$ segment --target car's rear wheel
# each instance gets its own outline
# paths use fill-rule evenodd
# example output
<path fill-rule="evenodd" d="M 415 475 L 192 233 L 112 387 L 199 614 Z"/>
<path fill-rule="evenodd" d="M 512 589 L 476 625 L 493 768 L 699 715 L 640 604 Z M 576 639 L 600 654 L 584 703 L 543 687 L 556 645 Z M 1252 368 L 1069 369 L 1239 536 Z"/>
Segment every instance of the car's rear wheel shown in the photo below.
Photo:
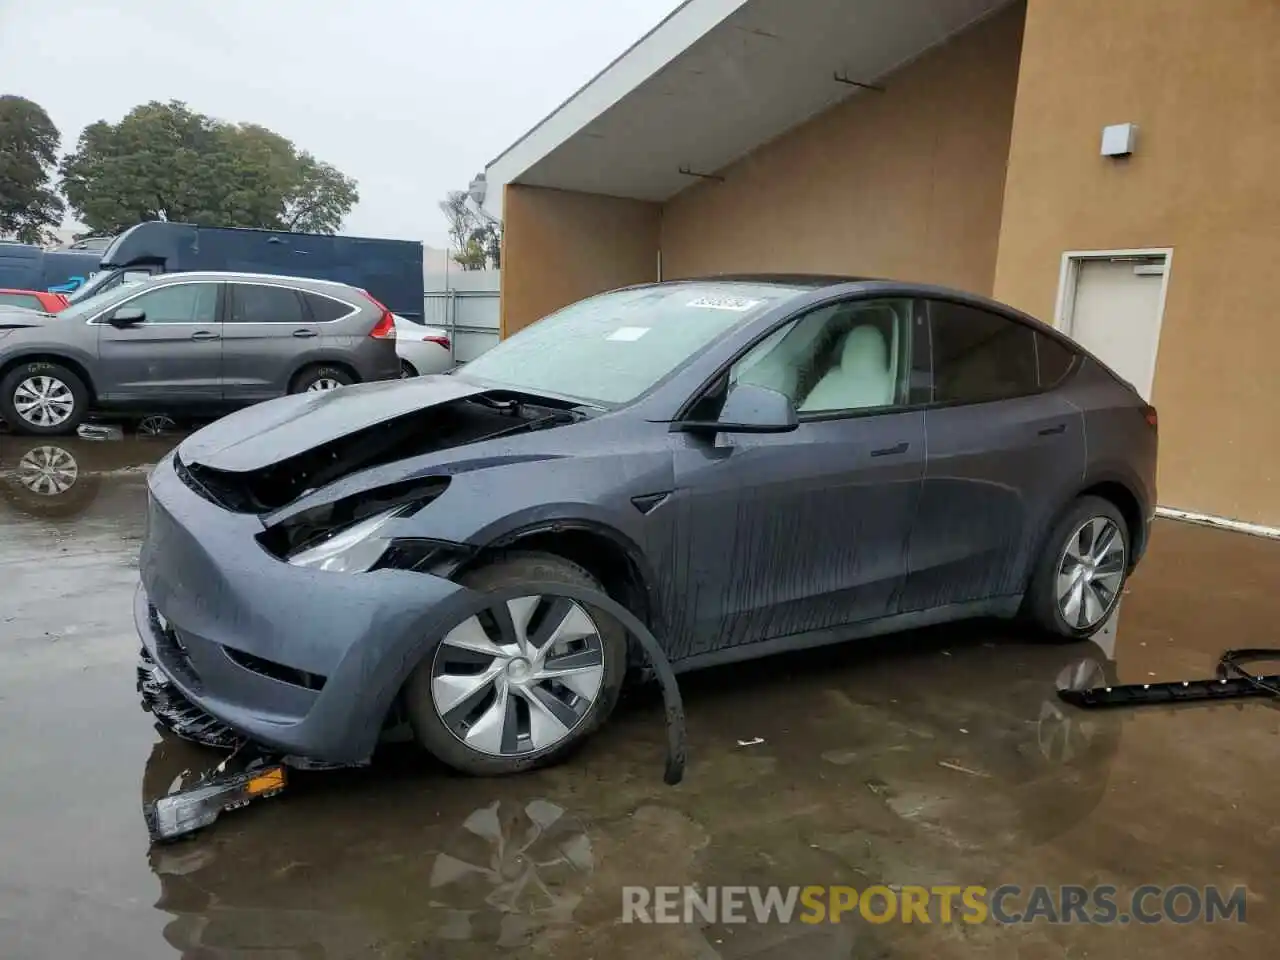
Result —
<path fill-rule="evenodd" d="M 418 742 L 446 764 L 464 773 L 486 776 L 504 775 L 556 763 L 568 756 L 605 722 L 616 703 L 626 669 L 626 631 L 610 617 L 566 598 L 531 595 L 507 602 L 504 609 L 473 616 L 450 631 L 410 677 L 405 689 L 405 706 Z M 596 590 L 604 589 L 586 570 L 562 558 L 542 553 L 509 553 L 496 562 L 461 576 L 464 585 L 482 592 L 505 590 L 523 583 L 550 582 Z"/>
<path fill-rule="evenodd" d="M 401 360 L 400 367 L 401 371 L 400 375 L 402 379 L 412 378 L 418 376 L 418 371 L 409 361 Z"/>
<path fill-rule="evenodd" d="M 88 412 L 89 392 L 81 378 L 63 365 L 47 361 L 34 361 L 20 364 L 0 379 L 0 414 L 17 433 L 42 436 L 73 434 Z"/>
<path fill-rule="evenodd" d="M 1077 499 L 1060 518 L 1047 540 L 1032 576 L 1027 598 L 1026 612 L 1049 636 L 1066 642 L 1088 638 L 1103 627 L 1119 602 L 1128 572 L 1130 549 L 1128 528 L 1122 514 L 1113 503 L 1098 497 L 1089 496 Z"/>
<path fill-rule="evenodd" d="M 328 365 L 318 365 L 301 370 L 291 384 L 290 393 L 324 392 L 355 383 L 355 379 L 350 372 L 340 367 Z"/>

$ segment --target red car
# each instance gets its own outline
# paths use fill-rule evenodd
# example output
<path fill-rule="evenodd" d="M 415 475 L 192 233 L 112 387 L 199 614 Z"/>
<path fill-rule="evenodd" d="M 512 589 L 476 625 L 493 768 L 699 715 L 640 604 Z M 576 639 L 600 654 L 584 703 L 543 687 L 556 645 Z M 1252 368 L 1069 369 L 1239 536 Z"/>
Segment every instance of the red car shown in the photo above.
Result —
<path fill-rule="evenodd" d="M 0 288 L 0 306 L 13 306 L 55 314 L 68 306 L 69 300 L 64 294 L 30 290 Z"/>

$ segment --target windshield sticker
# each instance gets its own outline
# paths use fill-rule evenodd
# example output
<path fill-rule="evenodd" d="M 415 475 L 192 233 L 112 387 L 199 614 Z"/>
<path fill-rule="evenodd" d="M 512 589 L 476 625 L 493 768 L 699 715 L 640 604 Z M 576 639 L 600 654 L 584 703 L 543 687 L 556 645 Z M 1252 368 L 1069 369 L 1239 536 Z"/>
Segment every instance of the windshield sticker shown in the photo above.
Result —
<path fill-rule="evenodd" d="M 650 328 L 642 327 L 621 327 L 608 335 L 607 339 L 613 341 L 636 341 L 648 333 Z"/>
<path fill-rule="evenodd" d="M 739 297 L 700 297 L 687 303 L 687 307 L 706 309 L 725 310 L 735 312 L 746 312 L 762 303 L 762 300 Z"/>

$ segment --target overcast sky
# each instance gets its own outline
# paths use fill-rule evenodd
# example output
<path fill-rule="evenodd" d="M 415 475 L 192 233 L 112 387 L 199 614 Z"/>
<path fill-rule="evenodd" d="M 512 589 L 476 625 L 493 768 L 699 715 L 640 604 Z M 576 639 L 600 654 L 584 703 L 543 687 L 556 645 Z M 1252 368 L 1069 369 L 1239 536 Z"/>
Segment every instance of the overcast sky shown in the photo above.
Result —
<path fill-rule="evenodd" d="M 23 95 L 43 105 L 62 134 L 64 152 L 72 150 L 82 127 L 97 120 L 118 121 L 131 107 L 149 100 L 183 99 L 194 109 L 228 121 L 257 123 L 272 129 L 358 180 L 361 200 L 346 221 L 343 232 L 445 243 L 445 226 L 435 204 L 450 189 L 465 189 L 473 175 L 678 5 L 676 0 L 225 0 L 210 3 L 121 0 L 0 0 L 0 92 Z"/>

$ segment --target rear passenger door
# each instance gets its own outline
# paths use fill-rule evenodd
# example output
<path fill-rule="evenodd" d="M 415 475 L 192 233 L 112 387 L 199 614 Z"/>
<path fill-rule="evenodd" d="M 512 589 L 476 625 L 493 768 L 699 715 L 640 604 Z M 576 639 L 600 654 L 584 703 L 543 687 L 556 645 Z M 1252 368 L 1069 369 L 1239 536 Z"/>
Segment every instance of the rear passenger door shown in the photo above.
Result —
<path fill-rule="evenodd" d="M 289 379 L 302 363 L 302 358 L 317 341 L 319 334 L 317 323 L 311 317 L 300 292 L 291 287 L 267 282 L 236 281 L 228 284 L 228 307 L 223 328 L 222 355 L 222 394 L 224 399 L 237 402 L 252 402 L 279 396 L 287 392 Z"/>
<path fill-rule="evenodd" d="M 939 300 L 923 301 L 929 320 L 932 362 L 932 399 L 925 416 L 926 460 L 918 513 L 911 535 L 903 611 L 923 610 L 949 604 L 1016 596 L 1024 590 L 1027 565 L 1039 548 L 1041 534 L 1082 479 L 1085 467 L 1084 416 L 1054 387 L 1071 374 L 1076 355 L 1054 339 L 1016 320 L 970 305 Z"/>

